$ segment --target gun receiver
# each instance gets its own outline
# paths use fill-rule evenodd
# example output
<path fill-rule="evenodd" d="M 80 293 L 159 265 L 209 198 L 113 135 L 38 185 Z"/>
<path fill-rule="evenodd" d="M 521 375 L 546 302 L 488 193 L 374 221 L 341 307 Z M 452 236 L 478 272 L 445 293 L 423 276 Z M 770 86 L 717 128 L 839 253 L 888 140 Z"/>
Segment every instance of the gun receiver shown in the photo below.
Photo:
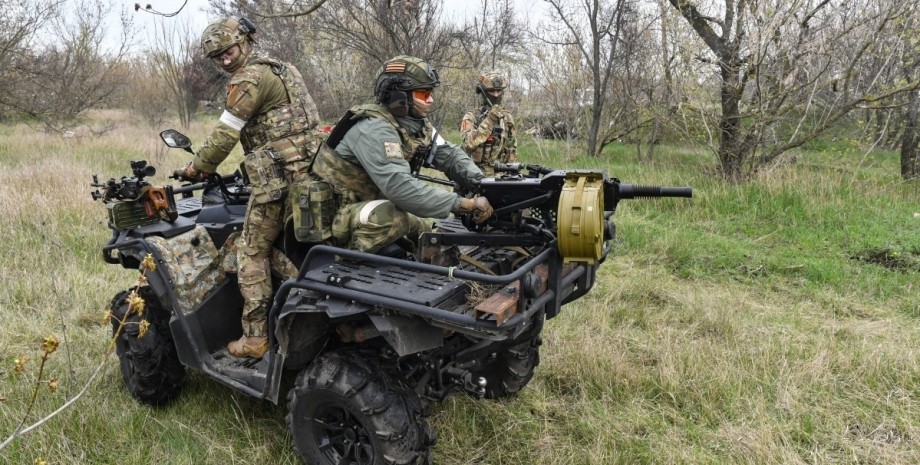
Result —
<path fill-rule="evenodd" d="M 597 170 L 556 170 L 538 165 L 495 164 L 496 172 L 507 173 L 495 178 L 484 178 L 474 189 L 474 194 L 486 197 L 494 209 L 494 214 L 486 226 L 511 231 L 541 233 L 551 230 L 558 238 L 561 255 L 567 260 L 592 262 L 600 258 L 603 241 L 613 238 L 613 227 L 606 221 L 615 211 L 619 201 L 623 199 L 662 197 L 692 197 L 692 187 L 678 187 L 642 186 L 621 183 L 618 178 L 608 178 L 605 172 Z M 470 219 L 464 219 L 464 225 L 471 229 L 480 229 Z"/>

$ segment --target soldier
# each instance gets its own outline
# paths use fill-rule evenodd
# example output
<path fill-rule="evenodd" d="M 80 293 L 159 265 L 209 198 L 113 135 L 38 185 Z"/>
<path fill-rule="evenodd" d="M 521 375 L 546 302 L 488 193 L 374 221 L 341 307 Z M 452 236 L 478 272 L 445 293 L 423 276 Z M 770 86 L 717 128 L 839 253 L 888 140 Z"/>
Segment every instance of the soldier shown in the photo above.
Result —
<path fill-rule="evenodd" d="M 461 122 L 462 147 L 472 158 L 488 177 L 494 176 L 493 163 L 498 162 L 507 163 L 517 161 L 515 130 L 513 118 L 510 112 L 501 106 L 504 89 L 508 86 L 508 79 L 496 72 L 490 71 L 480 76 L 475 91 L 481 96 L 482 106 L 466 113 Z"/>
<path fill-rule="evenodd" d="M 226 107 L 217 125 L 189 164 L 173 174 L 179 179 L 198 180 L 204 174 L 213 173 L 240 140 L 245 154 L 243 165 L 249 178 L 252 190 L 241 235 L 238 241 L 238 283 L 244 302 L 242 318 L 243 337 L 228 344 L 228 353 L 238 357 L 261 358 L 268 349 L 266 317 L 272 295 L 270 272 L 270 255 L 272 243 L 282 232 L 288 188 L 308 179 L 307 170 L 320 140 L 314 130 L 319 121 L 316 105 L 307 90 L 300 72 L 291 64 L 253 53 L 255 27 L 249 20 L 225 18 L 210 23 L 202 34 L 201 45 L 204 52 L 221 69 L 230 75 Z"/>
<path fill-rule="evenodd" d="M 433 91 L 440 83 L 436 71 L 418 57 L 398 56 L 385 63 L 378 76 L 374 90 L 376 103 L 357 106 L 349 110 L 320 149 L 310 171 L 323 183 L 331 184 L 337 194 L 338 205 L 331 228 L 331 241 L 340 246 L 373 253 L 403 237 L 414 239 L 430 229 L 430 223 L 421 218 L 445 218 L 451 213 L 473 213 L 476 221 L 484 222 L 494 211 L 485 197 L 464 198 L 447 190 L 435 187 L 412 176 L 412 162 L 419 159 L 431 160 L 433 166 L 466 189 L 484 176 L 460 146 L 444 141 L 427 118 L 434 101 Z"/>

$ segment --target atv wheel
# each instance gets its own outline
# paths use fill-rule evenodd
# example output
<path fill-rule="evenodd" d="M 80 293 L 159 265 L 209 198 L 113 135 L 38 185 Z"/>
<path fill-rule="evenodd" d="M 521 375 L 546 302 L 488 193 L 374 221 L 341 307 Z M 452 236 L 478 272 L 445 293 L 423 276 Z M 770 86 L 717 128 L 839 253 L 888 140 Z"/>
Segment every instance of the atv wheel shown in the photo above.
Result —
<path fill-rule="evenodd" d="M 486 378 L 485 397 L 491 399 L 498 399 L 508 397 L 515 394 L 525 387 L 533 377 L 536 368 L 539 364 L 539 347 L 542 343 L 541 337 L 537 336 L 522 343 L 494 353 L 484 359 L 480 367 L 470 371 L 473 376 Z"/>
<path fill-rule="evenodd" d="M 116 351 L 119 357 L 122 376 L 126 386 L 133 397 L 145 404 L 156 406 L 167 405 L 179 396 L 185 377 L 185 369 L 179 360 L 168 324 L 169 314 L 160 304 L 150 287 L 141 287 L 138 294 L 145 300 L 145 306 L 141 317 L 135 312 L 128 312 L 129 306 L 127 301 L 130 291 L 123 291 L 115 296 L 111 303 L 113 335 L 117 332 L 122 320 L 125 324 L 116 339 Z M 141 336 L 141 327 L 145 321 L 147 326 L 146 333 Z"/>
<path fill-rule="evenodd" d="M 345 353 L 331 352 L 321 356 L 300 374 L 288 397 L 289 404 L 288 425 L 292 433 L 294 449 L 305 463 L 320 465 L 351 464 L 370 465 L 385 464 L 431 464 L 430 448 L 435 442 L 434 432 L 428 424 L 417 394 L 396 382 L 376 364 L 352 352 Z"/>

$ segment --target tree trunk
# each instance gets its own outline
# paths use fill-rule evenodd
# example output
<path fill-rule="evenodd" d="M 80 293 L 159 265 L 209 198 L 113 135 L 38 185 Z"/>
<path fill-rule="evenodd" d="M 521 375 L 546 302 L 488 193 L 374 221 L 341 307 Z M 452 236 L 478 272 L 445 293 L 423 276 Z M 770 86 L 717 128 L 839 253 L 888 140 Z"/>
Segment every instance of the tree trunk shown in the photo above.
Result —
<path fill-rule="evenodd" d="M 901 175 L 904 180 L 915 180 L 920 179 L 920 151 L 918 151 L 918 142 L 920 142 L 920 127 L 918 127 L 918 116 L 920 116 L 920 90 L 915 90 L 909 93 L 907 114 L 901 144 L 900 160 L 901 164 Z"/>
<path fill-rule="evenodd" d="M 721 117 L 719 122 L 720 138 L 718 153 L 721 173 L 726 180 L 733 181 L 739 181 L 743 179 L 743 168 L 746 154 L 741 142 L 743 135 L 739 106 L 741 95 L 737 61 L 734 56 L 723 56 L 720 62 L 721 80 Z"/>

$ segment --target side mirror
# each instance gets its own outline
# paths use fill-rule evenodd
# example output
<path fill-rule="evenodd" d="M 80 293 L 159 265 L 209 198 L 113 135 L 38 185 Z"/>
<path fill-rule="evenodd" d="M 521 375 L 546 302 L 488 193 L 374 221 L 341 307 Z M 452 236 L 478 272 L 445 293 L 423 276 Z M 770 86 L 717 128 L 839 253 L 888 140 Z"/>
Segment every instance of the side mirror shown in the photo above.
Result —
<path fill-rule="evenodd" d="M 168 147 L 175 148 L 181 148 L 190 153 L 194 153 L 191 147 L 191 140 L 183 134 L 173 129 L 169 129 L 161 132 L 160 137 Z"/>

